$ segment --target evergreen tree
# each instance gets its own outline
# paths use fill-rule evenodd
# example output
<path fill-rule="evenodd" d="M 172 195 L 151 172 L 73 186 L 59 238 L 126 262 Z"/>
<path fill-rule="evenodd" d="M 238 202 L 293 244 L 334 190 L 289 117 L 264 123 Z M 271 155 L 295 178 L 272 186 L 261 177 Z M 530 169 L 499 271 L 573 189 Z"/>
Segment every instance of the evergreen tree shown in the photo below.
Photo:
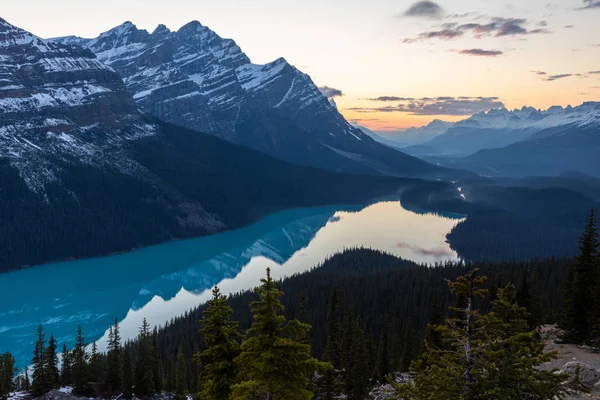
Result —
<path fill-rule="evenodd" d="M 232 387 L 231 400 L 243 400 L 257 398 L 263 398 L 267 400 L 312 400 L 313 394 L 308 388 L 312 376 L 317 369 L 325 369 L 326 365 L 319 362 L 310 356 L 311 350 L 310 345 L 300 343 L 311 326 L 296 320 L 286 321 L 282 315 L 283 307 L 279 299 L 284 293 L 277 289 L 268 269 L 267 278 L 261 280 L 262 284 L 256 291 L 259 299 L 251 303 L 253 318 L 252 326 L 248 331 L 248 337 L 242 342 L 241 353 L 235 360 L 240 370 L 239 377 L 241 382 Z"/>
<path fill-rule="evenodd" d="M 443 345 L 441 333 L 435 328 L 443 323 L 443 312 L 441 302 L 437 290 L 434 293 L 432 304 L 430 317 L 428 323 L 425 334 L 424 345 L 424 351 L 430 348 L 441 350 Z"/>
<path fill-rule="evenodd" d="M 27 365 L 24 370 L 22 389 L 22 390 L 26 391 L 30 391 L 31 389 L 31 385 L 29 375 L 29 368 Z"/>
<path fill-rule="evenodd" d="M 346 372 L 346 395 L 349 400 L 363 400 L 368 393 L 369 377 L 368 371 L 372 370 L 373 366 L 368 364 L 369 355 L 366 341 L 360 318 L 355 318 L 353 322 L 351 346 L 352 350 L 352 361 Z"/>
<path fill-rule="evenodd" d="M 405 334 L 403 344 L 402 354 L 399 367 L 401 372 L 406 372 L 408 371 L 418 349 L 416 337 L 416 333 L 412 329 L 408 329 Z"/>
<path fill-rule="evenodd" d="M 132 399 L 133 395 L 133 375 L 131 359 L 128 347 L 126 347 L 124 351 L 123 357 L 122 380 L 122 390 L 123 388 L 122 397 L 125 399 Z"/>
<path fill-rule="evenodd" d="M 134 369 L 134 390 L 137 396 L 147 396 L 153 394 L 154 390 L 154 367 L 155 369 L 150 333 L 150 326 L 144 317 L 142 324 L 142 326 L 139 331 L 138 340 L 139 347 Z"/>
<path fill-rule="evenodd" d="M 175 400 L 186 400 L 188 391 L 187 386 L 187 365 L 183 351 L 182 347 L 180 345 L 177 357 L 176 368 L 176 380 L 174 396 L 175 394 Z"/>
<path fill-rule="evenodd" d="M 375 363 L 375 367 L 373 377 L 374 382 L 378 382 L 383 383 L 385 380 L 388 374 L 392 372 L 391 369 L 390 354 L 388 333 L 389 327 L 389 323 L 387 315 L 386 317 L 383 326 L 382 326 L 377 353 L 377 357 Z"/>
<path fill-rule="evenodd" d="M 122 360 L 121 337 L 120 335 L 118 319 L 115 318 L 114 323 L 109 329 L 106 360 L 106 377 L 105 381 L 108 386 L 111 393 L 118 392 L 121 388 L 121 381 L 123 372 L 122 369 Z"/>
<path fill-rule="evenodd" d="M 159 356 L 158 339 L 157 341 L 158 332 L 156 326 L 153 331 L 152 338 L 152 342 L 151 357 L 153 373 L 153 389 L 155 393 L 161 393 L 163 388 L 162 376 L 162 372 L 161 367 Z"/>
<path fill-rule="evenodd" d="M 60 375 L 58 365 L 57 344 L 55 339 L 53 335 L 51 335 L 48 345 L 45 351 L 44 358 L 44 362 L 45 378 L 48 390 L 56 389 L 60 388 Z"/>
<path fill-rule="evenodd" d="M 585 230 L 579 241 L 580 252 L 576 258 L 576 262 L 573 268 L 572 284 L 567 293 L 561 318 L 560 326 L 566 333 L 564 339 L 576 343 L 582 343 L 591 339 L 594 317 L 593 313 L 594 309 L 593 305 L 598 302 L 596 290 L 599 285 L 598 254 L 598 229 L 594 212 L 592 208 Z"/>
<path fill-rule="evenodd" d="M 0 399 L 7 399 L 10 393 L 14 387 L 14 383 L 13 379 L 15 372 L 15 360 L 10 353 L 6 352 L 0 356 Z"/>
<path fill-rule="evenodd" d="M 98 353 L 97 345 L 95 340 L 92 345 L 90 357 L 89 362 L 89 377 L 92 382 L 104 382 L 104 376 L 103 359 L 102 354 Z"/>
<path fill-rule="evenodd" d="M 73 362 L 72 367 L 73 385 L 74 383 L 73 393 L 80 395 L 84 395 L 89 392 L 88 379 L 88 356 L 86 350 L 87 342 L 86 344 L 85 339 L 81 325 L 79 325 L 78 328 L 74 347 L 72 353 L 72 360 Z"/>
<path fill-rule="evenodd" d="M 63 343 L 63 348 L 61 358 L 61 368 L 60 377 L 61 385 L 66 386 L 72 384 L 72 355 L 71 353 Z"/>
<path fill-rule="evenodd" d="M 474 306 L 475 300 L 484 296 L 486 292 L 481 287 L 485 279 L 476 269 L 449 284 L 454 295 L 464 297 L 464 306 L 454 308 L 455 318 L 448 319 L 444 325 L 437 327 L 443 338 L 444 349 L 426 348 L 421 360 L 413 363 L 412 368 L 418 375 L 413 382 L 400 385 L 393 383 L 398 390 L 398 397 L 407 400 L 467 400 L 484 399 L 489 400 L 550 399 L 561 395 L 563 376 L 555 371 L 542 371 L 537 367 L 555 357 L 550 353 L 544 353 L 543 345 L 528 327 L 526 310 L 515 303 L 515 287 L 511 285 L 498 290 L 499 299 L 492 302 L 493 311 L 484 316 Z"/>
<path fill-rule="evenodd" d="M 219 288 L 215 286 L 212 292 L 213 297 L 208 302 L 201 321 L 201 331 L 206 349 L 195 356 L 196 362 L 203 367 L 199 388 L 198 398 L 208 400 L 228 400 L 232 386 L 236 381 L 237 369 L 234 360 L 240 353 L 240 347 L 237 341 L 239 337 L 238 328 L 238 322 L 231 320 L 232 310 L 227 303 L 227 297 L 221 294 Z"/>
<path fill-rule="evenodd" d="M 341 347 L 342 333 L 341 325 L 342 321 L 342 313 L 340 303 L 339 289 L 335 286 L 332 291 L 329 303 L 329 310 L 327 316 L 326 344 L 323 356 L 323 360 L 329 362 L 337 369 L 341 368 L 341 360 L 340 353 L 342 349 Z"/>
<path fill-rule="evenodd" d="M 32 393 L 36 398 L 46 393 L 49 389 L 48 382 L 46 378 L 45 361 L 45 336 L 42 325 L 39 325 L 37 331 L 37 339 L 34 346 L 34 355 L 32 361 L 32 365 L 33 369 L 31 389 Z"/>

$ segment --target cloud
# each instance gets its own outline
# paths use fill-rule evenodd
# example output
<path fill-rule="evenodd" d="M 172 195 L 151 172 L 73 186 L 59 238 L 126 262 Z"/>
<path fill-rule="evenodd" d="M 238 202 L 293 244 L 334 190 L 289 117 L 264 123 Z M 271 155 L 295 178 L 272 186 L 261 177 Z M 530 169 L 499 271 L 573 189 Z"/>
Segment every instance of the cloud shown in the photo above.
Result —
<path fill-rule="evenodd" d="M 404 39 L 403 43 L 412 43 L 420 41 L 429 40 L 429 39 L 438 38 L 442 40 L 448 40 L 456 38 L 463 35 L 464 33 L 463 31 L 452 29 L 444 29 L 437 31 L 430 31 L 421 33 L 417 38 L 410 38 Z"/>
<path fill-rule="evenodd" d="M 600 71 L 591 71 L 587 73 L 567 73 L 551 75 L 543 71 L 529 71 L 540 77 L 545 81 L 555 81 L 561 79 L 573 77 L 589 78 L 593 75 L 600 75 Z"/>
<path fill-rule="evenodd" d="M 473 49 L 467 49 L 459 51 L 459 54 L 474 56 L 496 57 L 505 53 L 503 51 L 495 50 Z"/>
<path fill-rule="evenodd" d="M 565 25 L 564 28 L 569 29 L 576 27 L 573 25 Z"/>
<path fill-rule="evenodd" d="M 581 74 L 575 74 L 567 73 L 569 74 L 565 74 L 551 75 L 544 79 L 546 81 L 553 81 L 566 78 L 578 76 L 581 76 Z"/>
<path fill-rule="evenodd" d="M 600 0 L 583 0 L 584 6 L 579 8 L 578 9 L 578 10 L 582 10 L 591 9 L 600 8 Z"/>
<path fill-rule="evenodd" d="M 398 248 L 403 249 L 407 249 L 424 256 L 429 256 L 440 257 L 452 255 L 453 253 L 451 250 L 441 247 L 432 248 L 428 249 L 419 247 L 408 243 L 403 242 L 399 242 L 397 245 Z"/>
<path fill-rule="evenodd" d="M 493 36 L 498 37 L 537 34 L 547 34 L 552 32 L 544 27 L 530 30 L 526 28 L 528 21 L 522 18 L 492 18 L 486 23 L 477 23 L 473 22 L 469 23 L 459 24 L 455 22 L 445 23 L 439 26 L 438 30 L 429 31 L 423 32 L 415 38 L 404 39 L 404 43 L 412 43 L 436 38 L 444 40 L 454 39 L 462 36 L 467 32 L 471 32 L 475 38 L 481 38 L 487 36 Z"/>
<path fill-rule="evenodd" d="M 445 13 L 444 9 L 436 3 L 432 1 L 424 0 L 426 1 L 419 1 L 411 5 L 409 9 L 403 13 L 403 16 L 410 17 L 422 17 L 427 18 L 438 19 L 442 18 Z"/>
<path fill-rule="evenodd" d="M 423 98 L 405 98 L 397 96 L 383 96 L 369 99 L 367 99 L 372 101 L 389 102 L 396 102 L 396 105 L 368 108 L 349 108 L 349 110 L 365 113 L 384 112 L 394 112 L 407 113 L 411 115 L 425 115 L 429 116 L 440 115 L 469 116 L 481 111 L 504 107 L 503 102 L 496 97 L 439 97 L 431 98 L 427 97 Z"/>
<path fill-rule="evenodd" d="M 320 86 L 319 89 L 323 95 L 329 98 L 339 97 L 343 96 L 343 92 L 341 90 L 333 88 L 326 86 Z"/>

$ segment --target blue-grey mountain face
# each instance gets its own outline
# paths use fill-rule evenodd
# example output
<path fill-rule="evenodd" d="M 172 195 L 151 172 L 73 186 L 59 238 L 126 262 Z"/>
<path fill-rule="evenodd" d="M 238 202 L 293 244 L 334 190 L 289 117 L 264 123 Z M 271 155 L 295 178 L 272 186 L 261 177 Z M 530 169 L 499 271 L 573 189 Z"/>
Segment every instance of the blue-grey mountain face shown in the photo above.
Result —
<path fill-rule="evenodd" d="M 544 111 L 529 107 L 525 107 L 511 111 L 504 109 L 496 109 L 485 112 L 478 113 L 467 119 L 454 124 L 442 134 L 422 144 L 404 148 L 407 153 L 420 157 L 432 156 L 437 157 L 464 157 L 472 155 L 481 150 L 492 149 L 497 149 L 534 138 L 538 132 L 546 131 L 551 132 L 553 128 L 563 131 L 574 128 L 588 126 L 600 120 L 600 116 L 592 103 L 585 103 L 578 107 L 568 107 L 564 108 L 556 106 Z"/>
<path fill-rule="evenodd" d="M 123 154 L 123 146 L 125 142 L 156 134 L 155 128 L 145 122 L 118 74 L 101 63 L 90 50 L 77 47 L 70 47 L 48 42 L 8 23 L 0 18 L 0 160 L 16 168 L 30 190 L 37 193 L 44 193 L 44 187 L 59 180 L 65 165 L 76 160 L 89 166 L 110 165 L 125 173 L 129 173 L 141 167 Z"/>
<path fill-rule="evenodd" d="M 222 38 L 195 20 L 174 32 L 161 25 L 152 33 L 137 29 L 132 23 L 127 22 L 92 39 L 69 37 L 53 39 L 60 43 L 82 45 L 92 50 L 100 60 L 120 73 L 127 87 L 140 107 L 160 119 L 198 131 L 208 133 L 259 150 L 287 161 L 339 171 L 437 178 L 448 172 L 377 143 L 360 130 L 350 125 L 314 84 L 310 78 L 281 58 L 265 65 L 252 64 L 249 59 L 232 40 Z"/>
<path fill-rule="evenodd" d="M 524 110 L 529 114 L 524 118 L 519 117 L 519 110 L 512 112 L 498 110 L 479 115 L 479 121 L 474 117 L 451 129 L 446 133 L 427 143 L 420 150 L 415 146 L 409 150 L 415 154 L 437 154 L 437 157 L 426 158 L 441 164 L 470 170 L 481 175 L 499 177 L 551 176 L 575 172 L 596 177 L 600 177 L 600 102 L 588 102 L 576 107 L 553 107 L 546 111 Z M 489 114 L 495 117 L 496 121 L 490 121 Z M 489 122 L 481 124 L 485 119 Z"/>

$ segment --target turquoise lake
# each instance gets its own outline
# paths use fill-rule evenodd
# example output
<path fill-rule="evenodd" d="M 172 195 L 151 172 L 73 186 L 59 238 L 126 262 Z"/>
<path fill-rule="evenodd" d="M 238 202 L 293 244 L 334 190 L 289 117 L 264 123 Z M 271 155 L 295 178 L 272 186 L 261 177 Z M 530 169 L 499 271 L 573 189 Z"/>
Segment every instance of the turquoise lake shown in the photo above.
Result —
<path fill-rule="evenodd" d="M 459 216 L 417 213 L 404 209 L 398 201 L 383 201 L 366 206 L 336 206 L 291 210 L 273 214 L 247 227 L 215 235 L 167 243 L 113 256 L 48 264 L 0 275 L 0 351 L 11 351 L 22 368 L 31 361 L 36 328 L 41 323 L 48 338 L 53 333 L 62 349 L 63 344 L 72 345 L 78 324 L 82 326 L 88 342 L 97 341 L 100 350 L 105 349 L 107 329 L 114 319 L 119 318 L 123 339 L 134 337 L 143 318 L 147 318 L 151 325 L 160 325 L 207 300 L 214 285 L 218 285 L 224 293 L 233 293 L 256 286 L 269 266 L 277 279 L 307 270 L 321 263 L 328 257 L 345 249 L 360 246 L 379 249 L 417 262 L 431 263 L 458 259 L 457 255 L 446 242 L 446 235 L 460 220 Z"/>

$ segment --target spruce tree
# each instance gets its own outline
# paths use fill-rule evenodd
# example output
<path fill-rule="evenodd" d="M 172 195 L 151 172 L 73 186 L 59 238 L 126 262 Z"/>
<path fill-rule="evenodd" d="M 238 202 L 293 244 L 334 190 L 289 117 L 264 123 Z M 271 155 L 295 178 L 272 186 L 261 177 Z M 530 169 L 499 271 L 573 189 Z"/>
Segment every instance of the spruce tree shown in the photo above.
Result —
<path fill-rule="evenodd" d="M 438 349 L 439 351 L 443 347 L 441 333 L 435 328 L 443 323 L 443 312 L 441 302 L 437 291 L 436 289 L 432 302 L 432 306 L 430 316 L 426 330 L 425 334 L 424 343 L 424 352 L 429 348 Z"/>
<path fill-rule="evenodd" d="M 155 327 L 152 334 L 152 341 L 151 356 L 153 376 L 153 389 L 154 393 L 161 393 L 163 388 L 162 375 L 160 360 L 160 356 L 158 344 L 158 332 L 156 327 Z"/>
<path fill-rule="evenodd" d="M 342 321 L 342 313 L 340 303 L 339 289 L 335 286 L 332 291 L 329 303 L 329 310 L 327 316 L 326 344 L 323 356 L 323 360 L 329 362 L 337 369 L 341 368 L 341 359 L 340 355 L 341 349 L 342 331 L 341 327 Z"/>
<path fill-rule="evenodd" d="M 32 365 L 33 369 L 31 389 L 32 393 L 35 397 L 41 396 L 49 391 L 48 382 L 46 378 L 45 361 L 45 336 L 42 325 L 39 325 L 37 331 L 37 339 L 34 346 L 34 353 L 32 361 Z"/>
<path fill-rule="evenodd" d="M 63 343 L 63 348 L 61 356 L 61 366 L 60 379 L 61 385 L 66 386 L 72 384 L 72 355 L 71 353 Z"/>
<path fill-rule="evenodd" d="M 152 353 L 153 353 L 151 341 L 150 326 L 146 319 L 144 317 L 138 336 L 138 352 L 134 368 L 134 390 L 137 396 L 147 396 L 154 393 L 154 361 Z"/>
<path fill-rule="evenodd" d="M 566 332 L 564 339 L 576 343 L 581 343 L 591 340 L 592 331 L 594 322 L 593 305 L 598 302 L 596 290 L 599 284 L 598 255 L 598 229 L 594 212 L 592 208 L 585 230 L 579 241 L 579 252 L 573 270 L 572 283 L 566 295 L 560 323 L 560 327 Z"/>
<path fill-rule="evenodd" d="M 200 379 L 198 398 L 208 400 L 228 400 L 231 391 L 231 387 L 235 382 L 237 374 L 237 367 L 233 360 L 240 354 L 240 347 L 237 340 L 240 336 L 238 329 L 238 322 L 231 320 L 232 310 L 227 303 L 227 297 L 221 294 L 218 287 L 214 287 L 212 291 L 213 297 L 207 303 L 207 307 L 203 312 L 200 331 L 204 337 L 205 350 L 195 356 L 195 361 L 203 367 Z"/>
<path fill-rule="evenodd" d="M 45 351 L 44 358 L 44 362 L 45 378 L 48 390 L 56 389 L 60 388 L 60 375 L 58 365 L 57 344 L 55 339 L 53 335 L 51 335 L 48 345 Z"/>
<path fill-rule="evenodd" d="M 31 389 L 31 385 L 29 375 L 29 368 L 27 365 L 24 370 L 23 381 L 22 390 L 26 391 L 30 391 Z"/>
<path fill-rule="evenodd" d="M 537 337 L 534 330 L 529 330 L 526 310 L 515 303 L 515 287 L 511 285 L 498 290 L 499 298 L 491 303 L 492 312 L 484 316 L 475 307 L 475 300 L 483 298 L 486 293 L 481 287 L 485 279 L 476 269 L 453 282 L 449 282 L 453 295 L 463 297 L 460 307 L 454 307 L 454 318 L 449 318 L 444 325 L 437 327 L 443 338 L 444 348 L 440 350 L 432 347 L 427 347 L 420 360 L 413 363 L 411 367 L 417 374 L 413 382 L 402 384 L 391 383 L 398 389 L 398 397 L 407 400 L 468 400 L 483 399 L 506 400 L 531 399 L 550 399 L 561 395 L 563 376 L 555 371 L 542 371 L 537 367 L 555 357 L 552 353 L 544 353 L 544 345 Z"/>
<path fill-rule="evenodd" d="M 121 339 L 119 329 L 119 324 L 117 319 L 115 319 L 114 324 L 109 329 L 106 360 L 106 377 L 105 381 L 108 386 L 111 393 L 116 393 L 121 389 L 122 369 L 122 358 Z"/>
<path fill-rule="evenodd" d="M 176 380 L 174 396 L 175 394 L 175 400 L 186 400 L 188 391 L 187 386 L 187 365 L 183 351 L 182 345 L 180 346 L 178 352 L 176 366 Z"/>
<path fill-rule="evenodd" d="M 388 329 L 389 320 L 387 315 L 382 326 L 377 353 L 377 357 L 375 363 L 375 368 L 373 374 L 373 378 L 374 382 L 383 383 L 388 375 L 391 371 L 390 352 L 389 346 Z"/>
<path fill-rule="evenodd" d="M 128 347 L 125 347 L 123 357 L 122 380 L 122 390 L 123 388 L 122 397 L 125 399 L 132 399 L 133 395 L 133 375 L 131 359 Z"/>
<path fill-rule="evenodd" d="M 73 362 L 72 367 L 73 383 L 74 385 L 73 390 L 73 394 L 84 395 L 89 392 L 88 379 L 88 356 L 86 350 L 87 342 L 86 344 L 85 339 L 81 325 L 79 325 L 78 328 L 74 347 L 72 353 Z"/>
<path fill-rule="evenodd" d="M 92 382 L 104 382 L 104 376 L 103 359 L 102 354 L 98 353 L 97 345 L 95 341 L 92 344 L 91 352 L 89 362 L 89 377 Z"/>
<path fill-rule="evenodd" d="M 313 394 L 308 388 L 311 378 L 317 369 L 325 370 L 326 366 L 310 356 L 311 350 L 310 345 L 301 342 L 310 328 L 309 324 L 304 324 L 297 320 L 286 321 L 282 315 L 283 307 L 279 299 L 284 293 L 277 289 L 268 269 L 267 278 L 261 280 L 262 285 L 255 290 L 259 299 L 251 303 L 253 318 L 252 326 L 248 331 L 248 337 L 242 342 L 241 353 L 235 360 L 239 370 L 239 378 L 240 382 L 232 387 L 231 400 L 243 400 L 255 398 L 262 398 L 268 400 L 312 400 Z"/>
<path fill-rule="evenodd" d="M 6 352 L 0 356 L 0 399 L 7 399 L 14 387 L 13 379 L 15 372 L 15 359 L 10 353 Z"/>

